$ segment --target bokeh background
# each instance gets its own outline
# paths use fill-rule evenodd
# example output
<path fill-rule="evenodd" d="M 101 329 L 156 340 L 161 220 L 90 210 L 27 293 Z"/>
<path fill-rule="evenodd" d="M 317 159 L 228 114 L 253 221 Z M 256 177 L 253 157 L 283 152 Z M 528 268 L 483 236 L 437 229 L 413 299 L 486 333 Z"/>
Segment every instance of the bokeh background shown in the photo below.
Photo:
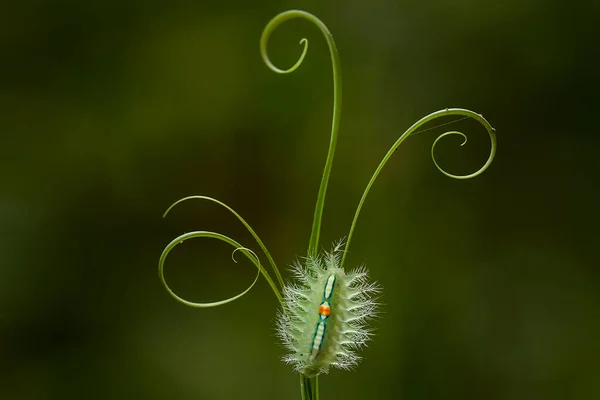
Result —
<path fill-rule="evenodd" d="M 600 301 L 598 183 L 598 31 L 599 2 L 501 1 L 227 1 L 35 1 L 0 4 L 0 305 L 0 398 L 8 400 L 67 399 L 299 399 L 298 377 L 278 359 L 285 353 L 273 334 L 276 299 L 263 279 L 244 299 L 217 309 L 194 310 L 172 300 L 158 281 L 157 262 L 164 245 L 183 232 L 202 229 L 222 231 L 254 249 L 256 245 L 235 218 L 216 205 L 198 201 L 181 204 L 164 220 L 160 216 L 173 201 L 193 193 L 213 196 L 232 206 L 256 229 L 282 268 L 306 252 L 315 200 L 328 143 L 332 103 L 331 70 L 326 44 L 317 29 L 304 20 L 289 21 L 274 33 L 269 50 L 275 64 L 291 66 L 300 52 L 299 39 L 306 36 L 311 44 L 304 64 L 292 75 L 278 76 L 262 65 L 257 46 L 264 25 L 277 13 L 293 7 L 313 12 L 329 26 L 341 54 L 344 88 L 342 126 L 323 220 L 322 247 L 346 235 L 359 197 L 380 159 L 405 128 L 429 112 L 448 107 L 464 107 L 483 113 L 498 131 L 498 155 L 491 168 L 475 180 L 449 180 L 435 169 L 428 153 L 441 128 L 407 139 L 384 170 L 362 210 L 348 265 L 366 264 L 383 287 L 383 316 L 372 325 L 378 330 L 356 372 L 332 372 L 321 379 L 322 399 L 600 399 Z M 255 269 L 247 262 L 231 263 L 229 246 L 209 239 L 187 241 L 167 259 L 167 278 L 175 291 L 193 301 L 214 301 L 241 291 L 252 281 Z M 450 127 L 467 132 L 470 142 L 461 149 L 459 137 L 442 141 L 436 149 L 440 163 L 451 172 L 468 173 L 480 167 L 489 153 L 489 138 L 476 123 L 465 121 Z"/>

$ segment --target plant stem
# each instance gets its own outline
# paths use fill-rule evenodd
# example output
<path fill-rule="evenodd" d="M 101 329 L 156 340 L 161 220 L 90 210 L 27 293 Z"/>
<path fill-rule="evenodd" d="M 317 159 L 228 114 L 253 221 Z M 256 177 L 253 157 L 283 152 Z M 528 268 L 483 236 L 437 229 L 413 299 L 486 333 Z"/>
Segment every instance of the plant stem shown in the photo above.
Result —
<path fill-rule="evenodd" d="M 318 376 L 312 377 L 308 377 L 304 374 L 300 374 L 300 379 L 302 400 L 319 400 L 318 387 Z"/>

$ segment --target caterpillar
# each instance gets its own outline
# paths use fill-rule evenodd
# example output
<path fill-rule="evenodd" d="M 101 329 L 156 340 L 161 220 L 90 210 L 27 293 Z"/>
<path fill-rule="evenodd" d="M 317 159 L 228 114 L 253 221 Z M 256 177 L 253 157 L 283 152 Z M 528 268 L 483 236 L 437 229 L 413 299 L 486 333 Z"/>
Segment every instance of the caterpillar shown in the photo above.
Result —
<path fill-rule="evenodd" d="M 329 371 L 330 367 L 345 369 L 352 369 L 361 358 L 355 352 L 366 343 L 372 335 L 365 323 L 377 315 L 377 303 L 373 297 L 380 289 L 376 283 L 369 283 L 366 269 L 362 267 L 349 272 L 339 267 L 342 243 L 337 243 L 331 252 L 326 252 L 321 255 L 305 258 L 303 264 L 298 262 L 294 264 L 293 271 L 298 283 L 285 285 L 283 293 L 284 305 L 278 314 L 277 325 L 277 333 L 290 353 L 282 360 L 293 365 L 295 370 L 310 377 Z"/>

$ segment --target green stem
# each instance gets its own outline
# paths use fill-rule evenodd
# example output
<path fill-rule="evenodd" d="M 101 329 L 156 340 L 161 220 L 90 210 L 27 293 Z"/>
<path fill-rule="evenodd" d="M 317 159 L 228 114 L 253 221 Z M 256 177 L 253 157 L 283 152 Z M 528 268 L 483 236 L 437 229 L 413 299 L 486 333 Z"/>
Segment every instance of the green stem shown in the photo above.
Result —
<path fill-rule="evenodd" d="M 302 400 L 319 400 L 318 387 L 318 376 L 310 378 L 303 374 L 300 374 L 300 380 Z"/>
<path fill-rule="evenodd" d="M 444 175 L 456 179 L 467 179 L 475 177 L 481 174 L 489 167 L 493 160 L 496 152 L 497 143 L 494 129 L 482 115 L 469 110 L 457 108 L 449 108 L 432 113 L 413 124 L 409 129 L 400 136 L 387 153 L 375 171 L 366 188 L 361 198 L 355 213 L 347 239 L 340 266 L 342 268 L 346 258 L 358 217 L 368 194 L 374 182 L 383 168 L 403 141 L 409 136 L 414 133 L 423 125 L 431 121 L 440 117 L 459 115 L 472 118 L 484 126 L 490 136 L 491 144 L 491 148 L 489 156 L 485 164 L 477 171 L 471 174 L 463 175 L 457 175 L 451 174 L 442 169 L 435 159 L 434 153 L 434 149 L 439 140 L 444 137 L 450 135 L 457 135 L 462 136 L 464 140 L 461 146 L 466 143 L 467 137 L 463 133 L 455 131 L 446 132 L 439 136 L 434 142 L 431 149 L 431 153 L 434 164 Z"/>
<path fill-rule="evenodd" d="M 268 23 L 263 32 L 260 42 L 260 51 L 264 62 L 272 71 L 282 74 L 290 73 L 296 70 L 302 62 L 306 54 L 308 45 L 308 41 L 304 38 L 299 43 L 304 45 L 303 51 L 297 62 L 290 68 L 286 70 L 280 69 L 273 65 L 268 56 L 266 48 L 270 36 L 276 27 L 288 20 L 296 18 L 303 18 L 315 24 L 320 30 L 326 39 L 329 49 L 332 63 L 333 75 L 333 90 L 334 94 L 332 124 L 329 148 L 316 203 L 314 214 L 311 234 L 309 242 L 308 251 L 309 256 L 316 256 L 318 251 L 318 246 L 326 192 L 331 171 L 336 146 L 341 114 L 341 101 L 342 91 L 340 62 L 338 52 L 333 37 L 323 22 L 315 16 L 307 12 L 296 10 L 291 10 L 281 13 L 276 16 Z"/>

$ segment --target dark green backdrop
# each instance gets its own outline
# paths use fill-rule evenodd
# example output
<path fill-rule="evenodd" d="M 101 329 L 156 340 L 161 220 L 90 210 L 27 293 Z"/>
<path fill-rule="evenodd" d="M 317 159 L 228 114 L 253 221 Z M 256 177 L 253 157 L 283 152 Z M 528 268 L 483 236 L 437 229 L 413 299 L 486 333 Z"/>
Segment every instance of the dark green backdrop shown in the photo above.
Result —
<path fill-rule="evenodd" d="M 285 9 L 298 8 L 313 12 L 329 26 L 341 54 L 344 88 L 341 132 L 324 215 L 322 246 L 346 235 L 355 206 L 374 168 L 396 138 L 418 118 L 443 107 L 464 107 L 483 113 L 498 131 L 498 156 L 489 170 L 475 180 L 457 181 L 442 176 L 431 163 L 429 149 L 440 129 L 407 139 L 375 184 L 359 221 L 348 265 L 366 264 L 384 288 L 382 317 L 374 323 L 378 335 L 362 353 L 366 358 L 355 372 L 333 372 L 321 379 L 322 399 L 528 399 L 592 399 L 600 397 L 600 276 L 597 259 L 600 242 L 598 210 L 598 33 L 599 2 L 501 1 L 245 1 L 223 2 L 189 1 L 36 1 L 0 5 L 0 398 L 8 400 L 67 399 L 299 399 L 298 377 L 278 359 L 285 353 L 273 334 L 276 299 L 263 279 L 243 300 L 217 309 L 195 310 L 173 301 L 161 286 L 156 273 L 160 251 L 175 236 L 194 229 L 215 229 L 253 247 L 251 238 L 234 218 L 215 205 L 199 202 L 183 203 L 164 221 L 160 215 L 175 199 L 192 194 L 212 195 L 237 209 L 257 231 L 282 267 L 306 253 L 314 203 L 327 147 L 331 112 L 331 69 L 326 44 L 315 27 L 297 19 L 276 30 L 269 51 L 280 66 L 292 65 L 300 51 L 299 40 L 306 35 L 311 43 L 305 64 L 291 76 L 277 76 L 263 65 L 258 52 L 259 38 L 266 21 Z M 178 294 L 196 301 L 214 301 L 242 290 L 255 276 L 250 263 L 233 264 L 226 244 L 197 239 L 175 249 L 167 263 L 167 277 Z M 444 140 L 436 151 L 446 169 L 462 174 L 477 169 L 487 156 L 490 141 L 475 122 L 453 125 L 469 134 L 469 143 L 461 149 L 458 137 Z"/>

